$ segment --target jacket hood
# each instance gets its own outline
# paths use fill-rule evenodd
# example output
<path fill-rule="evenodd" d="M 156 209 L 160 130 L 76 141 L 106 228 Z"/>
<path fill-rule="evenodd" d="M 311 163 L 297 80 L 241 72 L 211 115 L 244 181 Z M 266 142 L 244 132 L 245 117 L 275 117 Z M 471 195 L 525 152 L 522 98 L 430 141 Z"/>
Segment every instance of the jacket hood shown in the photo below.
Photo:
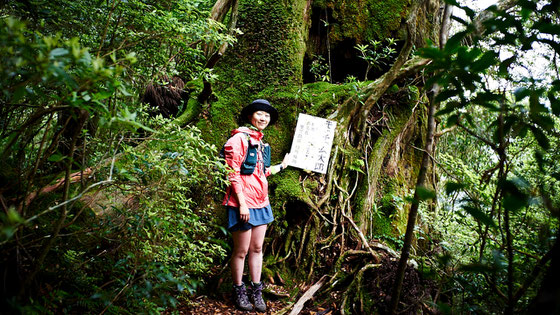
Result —
<path fill-rule="evenodd" d="M 263 133 L 257 130 L 245 127 L 240 127 L 232 131 L 231 135 L 233 136 L 239 133 L 246 133 L 250 135 L 252 139 L 259 141 L 261 141 L 264 135 Z"/>

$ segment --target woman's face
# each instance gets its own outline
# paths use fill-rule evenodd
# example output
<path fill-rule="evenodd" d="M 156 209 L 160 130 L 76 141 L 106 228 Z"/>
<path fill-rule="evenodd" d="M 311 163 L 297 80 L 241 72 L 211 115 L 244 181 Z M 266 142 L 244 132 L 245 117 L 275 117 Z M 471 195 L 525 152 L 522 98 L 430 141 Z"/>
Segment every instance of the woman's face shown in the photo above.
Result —
<path fill-rule="evenodd" d="M 252 115 L 250 120 L 252 125 L 258 129 L 260 131 L 264 130 L 268 125 L 270 122 L 270 115 L 268 112 L 264 111 L 255 111 Z"/>

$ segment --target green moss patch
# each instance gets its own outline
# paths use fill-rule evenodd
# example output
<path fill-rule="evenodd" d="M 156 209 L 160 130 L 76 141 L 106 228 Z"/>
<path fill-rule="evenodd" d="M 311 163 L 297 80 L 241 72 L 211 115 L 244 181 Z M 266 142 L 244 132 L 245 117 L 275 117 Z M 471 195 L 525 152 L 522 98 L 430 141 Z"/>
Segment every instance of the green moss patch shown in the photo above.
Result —
<path fill-rule="evenodd" d="M 331 21 L 332 25 L 330 36 L 332 42 L 335 43 L 346 38 L 352 38 L 359 42 L 382 39 L 389 37 L 398 37 L 397 33 L 401 26 L 401 22 L 408 15 L 408 7 L 412 1 L 408 0 L 344 0 L 340 1 L 330 0 L 323 0 L 314 2 L 315 7 L 328 8 L 332 9 L 332 15 L 335 21 Z"/>

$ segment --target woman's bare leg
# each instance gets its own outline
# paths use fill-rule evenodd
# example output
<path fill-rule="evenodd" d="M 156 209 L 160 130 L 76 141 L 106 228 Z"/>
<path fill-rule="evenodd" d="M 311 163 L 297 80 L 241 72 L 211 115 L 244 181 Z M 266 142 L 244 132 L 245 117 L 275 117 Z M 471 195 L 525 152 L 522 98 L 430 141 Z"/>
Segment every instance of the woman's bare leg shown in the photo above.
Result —
<path fill-rule="evenodd" d="M 258 283 L 261 281 L 262 263 L 263 258 L 262 249 L 266 231 L 268 225 L 260 225 L 252 228 L 249 249 L 249 262 L 248 260 L 249 267 L 249 271 L 251 279 L 254 283 Z"/>
<path fill-rule="evenodd" d="M 245 258 L 248 252 L 249 246 L 251 242 L 252 236 L 252 229 L 245 231 L 238 231 L 232 232 L 234 246 L 232 255 L 230 263 L 232 274 L 232 278 L 233 284 L 238 286 L 242 284 L 242 280 L 244 265 Z"/>

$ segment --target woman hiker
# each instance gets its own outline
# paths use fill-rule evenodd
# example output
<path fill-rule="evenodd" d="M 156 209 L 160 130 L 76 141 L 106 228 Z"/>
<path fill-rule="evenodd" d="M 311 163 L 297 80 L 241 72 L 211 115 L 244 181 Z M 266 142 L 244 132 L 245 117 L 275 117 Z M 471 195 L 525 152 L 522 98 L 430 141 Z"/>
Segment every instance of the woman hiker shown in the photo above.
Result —
<path fill-rule="evenodd" d="M 226 207 L 228 219 L 228 230 L 232 233 L 234 246 L 230 263 L 232 275 L 235 304 L 240 310 L 253 310 L 252 302 L 256 311 L 266 312 L 266 304 L 263 299 L 261 276 L 263 255 L 262 248 L 267 225 L 273 221 L 273 215 L 268 197 L 268 183 L 266 177 L 279 172 L 287 167 L 288 153 L 284 158 L 281 164 L 270 166 L 270 147 L 262 142 L 263 135 L 262 131 L 270 124 L 274 124 L 278 118 L 278 112 L 267 100 L 257 99 L 242 109 L 240 119 L 251 126 L 241 127 L 232 131 L 232 136 L 224 146 L 224 155 L 226 162 L 233 170 L 229 177 L 230 185 L 227 189 L 223 203 Z M 251 281 L 248 293 L 242 280 L 245 258 L 249 253 L 248 264 Z"/>

